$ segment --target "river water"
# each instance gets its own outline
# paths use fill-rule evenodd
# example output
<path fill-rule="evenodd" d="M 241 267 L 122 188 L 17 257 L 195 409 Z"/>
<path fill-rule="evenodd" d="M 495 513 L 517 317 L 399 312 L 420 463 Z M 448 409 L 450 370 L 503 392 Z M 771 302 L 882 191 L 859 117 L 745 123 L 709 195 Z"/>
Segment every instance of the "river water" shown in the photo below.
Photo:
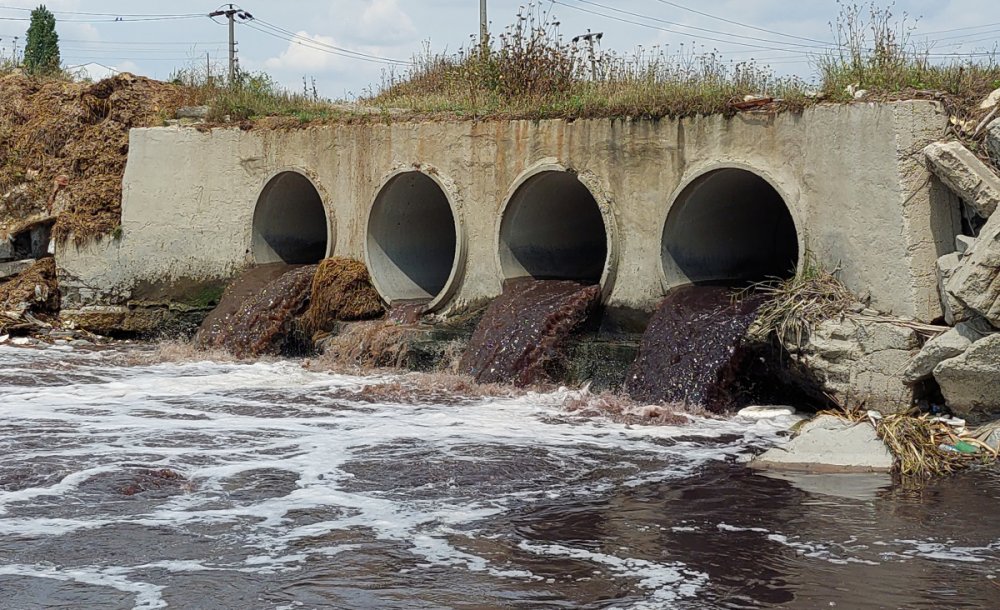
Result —
<path fill-rule="evenodd" d="M 786 422 L 694 418 L 678 426 L 632 426 L 567 408 L 572 391 L 499 397 L 412 395 L 407 404 L 375 399 L 364 388 L 412 383 L 413 377 L 347 376 L 311 370 L 296 361 L 241 363 L 183 361 L 135 364 L 149 347 L 119 347 L 103 351 L 54 347 L 39 349 L 0 346 L 0 608 L 61 608 L 641 608 L 1000 608 L 1000 475 L 985 470 L 922 486 L 893 485 L 888 479 L 867 477 L 773 478 L 750 473 L 742 464 L 750 454 L 780 440 Z"/>

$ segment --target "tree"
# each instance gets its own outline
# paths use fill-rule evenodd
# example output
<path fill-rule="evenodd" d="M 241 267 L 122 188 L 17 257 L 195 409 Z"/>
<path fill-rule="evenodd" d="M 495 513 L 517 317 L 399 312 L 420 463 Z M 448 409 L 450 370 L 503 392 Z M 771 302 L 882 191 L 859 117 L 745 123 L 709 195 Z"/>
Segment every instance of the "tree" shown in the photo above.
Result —
<path fill-rule="evenodd" d="M 30 23 L 27 33 L 24 55 L 24 68 L 30 74 L 50 74 L 60 69 L 60 57 L 57 34 L 55 28 L 56 21 L 54 16 L 44 5 L 40 5 L 31 12 Z"/>

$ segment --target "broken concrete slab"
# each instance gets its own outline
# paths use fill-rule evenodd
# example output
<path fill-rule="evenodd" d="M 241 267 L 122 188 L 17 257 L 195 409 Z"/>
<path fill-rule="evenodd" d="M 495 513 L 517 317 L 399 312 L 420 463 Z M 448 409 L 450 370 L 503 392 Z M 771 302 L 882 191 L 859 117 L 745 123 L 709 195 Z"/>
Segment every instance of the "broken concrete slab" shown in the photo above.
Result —
<path fill-rule="evenodd" d="M 947 324 L 953 326 L 960 322 L 971 318 L 972 314 L 964 303 L 948 291 L 948 283 L 962 262 L 962 256 L 955 252 L 940 257 L 936 262 L 936 273 L 938 280 L 938 291 L 944 318 Z"/>
<path fill-rule="evenodd" d="M 6 262 L 0 262 L 0 282 L 21 274 L 35 264 L 36 259 L 25 259 Z"/>
<path fill-rule="evenodd" d="M 1000 166 L 1000 117 L 991 122 L 987 127 L 984 143 L 988 155 L 992 160 L 995 165 Z"/>
<path fill-rule="evenodd" d="M 961 309 L 971 310 L 985 318 L 996 328 L 1000 328 L 1000 248 L 1000 213 L 991 217 L 983 227 L 973 247 L 954 267 L 945 283 L 946 295 L 942 295 L 948 307 L 956 306 Z M 953 312 L 953 318 L 957 320 L 969 319 L 969 313 Z M 958 305 L 953 304 L 952 299 L 956 300 Z"/>
<path fill-rule="evenodd" d="M 906 383 L 915 383 L 931 377 L 936 366 L 944 361 L 958 356 L 965 352 L 973 343 L 983 338 L 987 334 L 980 323 L 962 322 L 946 332 L 928 341 L 903 373 L 903 378 Z"/>
<path fill-rule="evenodd" d="M 924 154 L 933 173 L 947 186 L 958 195 L 981 216 L 988 217 L 994 212 L 1000 202 L 1000 177 L 959 142 L 935 142 L 924 148 Z"/>
<path fill-rule="evenodd" d="M 971 421 L 981 421 L 1000 415 L 1000 333 L 990 335 L 975 342 L 962 355 L 943 361 L 934 368 L 933 374 L 940 387 L 948 407 L 956 414 Z"/>
<path fill-rule="evenodd" d="M 821 415 L 803 424 L 797 435 L 784 445 L 772 448 L 756 458 L 750 464 L 751 468 L 820 473 L 890 472 L 894 463 L 893 457 L 872 426 L 868 421 L 853 423 L 831 415 Z"/>
<path fill-rule="evenodd" d="M 976 238 L 964 235 L 956 235 L 956 251 L 961 257 L 968 253 L 975 244 Z"/>

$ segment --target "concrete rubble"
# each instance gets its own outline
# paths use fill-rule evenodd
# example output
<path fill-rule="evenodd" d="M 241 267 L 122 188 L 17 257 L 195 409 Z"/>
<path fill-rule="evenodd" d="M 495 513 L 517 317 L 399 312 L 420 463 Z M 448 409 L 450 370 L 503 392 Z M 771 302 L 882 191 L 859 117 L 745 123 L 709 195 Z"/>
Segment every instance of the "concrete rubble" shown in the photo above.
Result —
<path fill-rule="evenodd" d="M 891 472 L 895 460 L 887 447 L 878 437 L 875 429 L 869 421 L 851 422 L 832 415 L 821 415 L 801 425 L 797 435 L 784 445 L 772 448 L 754 459 L 750 464 L 751 468 L 826 473 Z"/>
<path fill-rule="evenodd" d="M 978 322 L 962 322 L 946 332 L 928 341 L 902 374 L 905 383 L 915 383 L 932 377 L 935 367 L 946 360 L 958 357 L 971 347 L 975 342 L 989 334 L 988 323 Z"/>
<path fill-rule="evenodd" d="M 960 197 L 981 216 L 986 217 L 992 214 L 1000 202 L 1000 178 L 971 152 L 958 142 L 945 143 L 937 142 L 931 144 L 924 149 L 924 155 L 931 169 L 940 180 Z"/>
<path fill-rule="evenodd" d="M 1000 118 L 993 120 L 987 127 L 984 143 L 987 153 L 996 166 L 1000 167 Z"/>
<path fill-rule="evenodd" d="M 1000 215 L 993 215 L 988 219 L 974 245 L 948 275 L 945 282 L 946 300 L 955 299 L 960 305 L 985 318 L 995 327 L 1000 329 L 1000 253 Z M 968 312 L 956 312 L 956 321 L 968 318 Z"/>
<path fill-rule="evenodd" d="M 973 343 L 960 355 L 943 361 L 934 367 L 933 376 L 938 383 L 948 405 L 956 414 L 974 421 L 1000 416 L 1000 333 L 994 333 Z"/>
<path fill-rule="evenodd" d="M 785 345 L 790 352 L 799 356 L 800 360 L 822 385 L 824 391 L 841 403 L 864 403 L 868 408 L 890 413 L 908 409 L 915 396 L 913 387 L 904 383 L 901 374 L 919 352 L 920 344 L 918 335 L 913 329 L 893 322 L 846 316 L 843 320 L 828 320 L 819 324 L 801 346 Z"/>

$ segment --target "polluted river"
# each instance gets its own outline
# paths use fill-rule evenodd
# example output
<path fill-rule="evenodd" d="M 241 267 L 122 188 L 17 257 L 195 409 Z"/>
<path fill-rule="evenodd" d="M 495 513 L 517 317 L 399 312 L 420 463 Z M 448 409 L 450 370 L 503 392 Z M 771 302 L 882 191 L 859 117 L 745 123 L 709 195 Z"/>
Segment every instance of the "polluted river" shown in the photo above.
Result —
<path fill-rule="evenodd" d="M 683 415 L 657 425 L 637 425 L 585 390 L 560 388 L 537 392 L 478 391 L 449 385 L 434 375 L 394 374 L 341 375 L 300 359 L 267 359 L 252 363 L 134 343 L 105 348 L 0 346 L 0 587 L 2 608 L 832 608 L 994 608 L 1000 596 L 1000 510 L 1000 476 L 993 470 L 975 470 L 913 486 L 878 477 L 770 477 L 747 470 L 745 460 L 763 448 L 783 441 L 790 421 Z"/>

